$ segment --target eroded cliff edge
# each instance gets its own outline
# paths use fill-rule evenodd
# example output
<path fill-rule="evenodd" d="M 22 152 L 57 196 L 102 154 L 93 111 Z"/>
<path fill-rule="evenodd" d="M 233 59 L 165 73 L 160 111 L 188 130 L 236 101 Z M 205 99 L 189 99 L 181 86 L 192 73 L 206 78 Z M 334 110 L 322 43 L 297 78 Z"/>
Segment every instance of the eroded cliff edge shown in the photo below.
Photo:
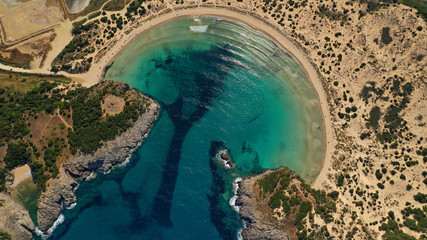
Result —
<path fill-rule="evenodd" d="M 256 182 L 266 174 L 266 173 L 260 175 L 243 179 L 239 184 L 239 188 L 237 192 L 238 197 L 236 201 L 236 205 L 240 207 L 239 213 L 241 218 L 245 223 L 245 227 L 241 234 L 244 240 L 256 240 L 260 239 L 271 240 L 285 240 L 290 238 L 287 232 L 283 229 L 278 226 L 275 222 L 268 218 L 267 213 L 263 207 L 256 194 Z"/>
<path fill-rule="evenodd" d="M 332 215 L 336 210 L 335 202 L 338 196 L 338 192 L 327 193 L 323 191 L 313 189 L 298 175 L 287 167 L 281 167 L 275 170 L 268 170 L 261 174 L 256 176 L 244 178 L 240 183 L 237 193 L 238 197 L 235 204 L 240 207 L 239 213 L 242 219 L 245 223 L 245 227 L 241 234 L 244 240 L 261 239 L 277 240 L 282 239 L 326 239 L 330 234 L 324 226 L 332 221 Z M 310 229 L 309 225 L 313 225 Z"/>
<path fill-rule="evenodd" d="M 93 172 L 100 172 L 105 173 L 112 169 L 117 165 L 124 162 L 147 135 L 157 119 L 159 112 L 159 104 L 150 98 L 147 111 L 140 116 L 130 128 L 113 140 L 106 143 L 93 154 L 78 154 L 74 156 L 63 166 L 59 178 L 51 181 L 47 190 L 41 197 L 39 202 L 37 215 L 38 223 L 38 228 L 45 233 L 49 233 L 49 230 L 60 215 L 61 211 L 63 205 L 69 206 L 77 201 L 74 191 L 78 184 L 78 180 L 88 177 Z"/>

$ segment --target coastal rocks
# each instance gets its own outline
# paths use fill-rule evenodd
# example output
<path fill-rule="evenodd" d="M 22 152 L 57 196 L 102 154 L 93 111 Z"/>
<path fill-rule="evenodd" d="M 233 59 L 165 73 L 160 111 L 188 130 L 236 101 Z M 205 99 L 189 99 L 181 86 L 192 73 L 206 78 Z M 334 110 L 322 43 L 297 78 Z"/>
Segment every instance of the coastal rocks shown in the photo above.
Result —
<path fill-rule="evenodd" d="M 240 183 L 237 193 L 238 197 L 236 201 L 236 205 L 240 207 L 239 213 L 241 218 L 245 221 L 245 227 L 241 234 L 244 240 L 258 240 L 262 239 L 267 240 L 283 240 L 290 239 L 288 233 L 273 223 L 267 220 L 265 214 L 259 207 L 256 197 L 254 193 L 254 182 L 262 175 L 257 176 L 243 179 Z"/>
<path fill-rule="evenodd" d="M 31 219 L 27 210 L 22 206 L 9 197 L 11 196 L 4 193 L 0 193 L 0 231 L 9 233 L 12 237 L 12 239 L 23 240 L 32 239 L 32 234 L 35 228 L 34 224 Z"/>
<path fill-rule="evenodd" d="M 235 198 L 230 196 L 231 194 L 235 193 L 235 188 L 229 184 L 231 180 L 236 178 L 240 173 L 237 172 L 239 168 L 234 168 L 234 163 L 231 162 L 231 157 L 227 150 L 223 142 L 216 141 L 212 141 L 210 150 L 209 151 L 210 159 L 209 163 L 213 180 L 210 193 L 208 194 L 208 198 L 210 205 L 209 209 L 210 211 L 211 221 L 215 226 L 222 239 L 227 240 L 232 240 L 236 239 L 236 233 L 241 225 L 241 221 L 239 218 L 238 214 L 235 210 L 234 202 Z M 232 164 L 234 169 L 230 169 Z M 230 162 L 228 166 L 227 165 L 227 161 Z M 229 208 L 231 204 L 233 208 Z M 231 197 L 230 201 L 227 200 Z"/>
<path fill-rule="evenodd" d="M 78 185 L 76 181 L 66 173 L 62 172 L 60 178 L 52 180 L 46 193 L 42 195 L 39 202 L 37 215 L 38 221 L 38 227 L 41 231 L 46 232 L 51 228 L 53 224 L 58 218 L 60 214 L 62 208 L 62 204 L 68 206 L 77 201 L 74 195 L 74 190 Z"/>
<path fill-rule="evenodd" d="M 114 140 L 107 143 L 93 155 L 83 154 L 77 156 L 65 166 L 66 172 L 75 178 L 88 178 L 92 172 L 101 172 L 106 173 L 112 169 L 116 165 L 125 161 L 142 140 L 146 137 L 157 118 L 159 109 L 157 104 L 153 102 L 147 112 L 140 116 L 133 126 Z"/>
<path fill-rule="evenodd" d="M 234 162 L 232 160 L 231 156 L 228 151 L 227 149 L 222 149 L 224 150 L 220 150 L 217 155 L 216 158 L 221 161 L 224 165 L 225 169 L 229 170 L 230 169 L 234 168 L 235 166 Z"/>
<path fill-rule="evenodd" d="M 211 147 L 210 152 L 211 156 L 214 155 L 216 160 L 222 164 L 226 170 L 229 170 L 235 168 L 235 164 L 229 151 L 223 142 L 219 142 L 215 141 L 211 143 Z"/>
<path fill-rule="evenodd" d="M 47 191 L 40 200 L 37 214 L 39 229 L 45 233 L 49 234 L 48 230 L 53 226 L 56 220 L 60 217 L 62 206 L 69 206 L 76 202 L 74 191 L 77 186 L 77 180 L 91 176 L 92 173 L 97 172 L 107 173 L 117 165 L 125 162 L 133 151 L 137 148 L 140 143 L 148 134 L 158 116 L 159 110 L 159 105 L 151 99 L 151 101 L 146 112 L 139 117 L 135 122 L 133 126 L 119 136 L 114 140 L 108 142 L 92 155 L 82 154 L 76 156 L 72 159 L 64 166 L 64 170 L 61 174 L 59 179 L 53 180 L 50 184 Z"/>

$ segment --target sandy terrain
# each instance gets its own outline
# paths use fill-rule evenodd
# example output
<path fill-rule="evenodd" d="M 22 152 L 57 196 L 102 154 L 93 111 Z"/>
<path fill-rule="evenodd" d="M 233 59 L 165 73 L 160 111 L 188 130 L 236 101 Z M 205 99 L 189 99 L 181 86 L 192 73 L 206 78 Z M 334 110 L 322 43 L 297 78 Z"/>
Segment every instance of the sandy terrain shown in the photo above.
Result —
<path fill-rule="evenodd" d="M 78 13 L 80 12 L 89 5 L 90 1 L 91 0 L 65 0 L 66 4 L 67 7 L 71 14 L 72 13 Z"/>
<path fill-rule="evenodd" d="M 125 101 L 123 98 L 115 96 L 115 95 L 108 94 L 106 95 L 105 95 L 101 105 L 101 107 L 103 111 L 103 117 L 109 116 L 113 116 L 118 114 L 122 112 L 125 106 Z"/>
<path fill-rule="evenodd" d="M 10 186 L 13 188 L 17 186 L 18 186 L 19 183 L 28 178 L 30 178 L 32 177 L 31 172 L 31 170 L 28 164 L 23 165 L 12 170 L 12 174 L 14 175 L 14 181 L 12 185 Z"/>
<path fill-rule="evenodd" d="M 47 7 L 44 5 L 46 0 L 37 0 L 17 7 L 7 8 L 0 6 L 0 18 L 2 29 L 2 39 L 4 43 L 11 44 L 16 42 L 41 33 L 49 31 L 55 27 L 64 19 L 62 11 L 57 7 L 53 6 Z"/>

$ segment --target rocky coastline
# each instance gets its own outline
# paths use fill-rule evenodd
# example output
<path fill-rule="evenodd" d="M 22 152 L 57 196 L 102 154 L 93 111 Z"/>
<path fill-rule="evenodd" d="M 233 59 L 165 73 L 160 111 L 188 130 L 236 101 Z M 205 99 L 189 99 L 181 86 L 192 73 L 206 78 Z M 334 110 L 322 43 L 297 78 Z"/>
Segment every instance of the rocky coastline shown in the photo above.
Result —
<path fill-rule="evenodd" d="M 60 215 L 63 206 L 69 206 L 77 201 L 74 191 L 78 185 L 77 181 L 88 177 L 95 172 L 107 173 L 116 166 L 126 161 L 130 155 L 147 135 L 157 119 L 159 112 L 159 104 L 152 100 L 146 112 L 140 116 L 130 128 L 115 139 L 106 143 L 103 147 L 96 151 L 93 155 L 79 154 L 74 157 L 68 163 L 64 165 L 59 178 L 51 181 L 47 190 L 41 197 L 39 202 L 37 216 L 39 230 L 45 234 L 49 234 L 54 223 Z"/>
<path fill-rule="evenodd" d="M 245 178 L 239 183 L 239 187 L 237 193 L 238 197 L 236 201 L 236 206 L 240 207 L 239 213 L 241 218 L 244 222 L 245 226 L 240 235 L 246 240 L 257 240 L 261 239 L 268 240 L 287 240 L 291 239 L 288 233 L 267 219 L 266 213 L 260 208 L 260 204 L 258 203 L 256 194 L 254 190 L 256 180 L 260 178 L 270 171 L 266 171 L 266 172 L 260 175 Z"/>
<path fill-rule="evenodd" d="M 32 239 L 32 235 L 35 229 L 34 223 L 33 223 L 27 210 L 21 205 L 12 199 L 9 194 L 0 192 L 0 229 L 12 235 L 13 239 L 18 239 L 23 240 L 28 239 Z"/>

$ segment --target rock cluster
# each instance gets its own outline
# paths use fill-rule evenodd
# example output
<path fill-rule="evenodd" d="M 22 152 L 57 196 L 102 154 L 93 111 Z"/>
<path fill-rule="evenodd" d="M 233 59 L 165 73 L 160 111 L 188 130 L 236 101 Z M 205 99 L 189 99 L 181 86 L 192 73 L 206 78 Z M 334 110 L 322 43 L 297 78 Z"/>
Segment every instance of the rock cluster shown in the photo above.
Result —
<path fill-rule="evenodd" d="M 219 161 L 223 164 L 226 170 L 229 170 L 235 167 L 235 165 L 230 154 L 229 153 L 227 149 L 223 149 L 218 152 L 216 156 Z"/>

